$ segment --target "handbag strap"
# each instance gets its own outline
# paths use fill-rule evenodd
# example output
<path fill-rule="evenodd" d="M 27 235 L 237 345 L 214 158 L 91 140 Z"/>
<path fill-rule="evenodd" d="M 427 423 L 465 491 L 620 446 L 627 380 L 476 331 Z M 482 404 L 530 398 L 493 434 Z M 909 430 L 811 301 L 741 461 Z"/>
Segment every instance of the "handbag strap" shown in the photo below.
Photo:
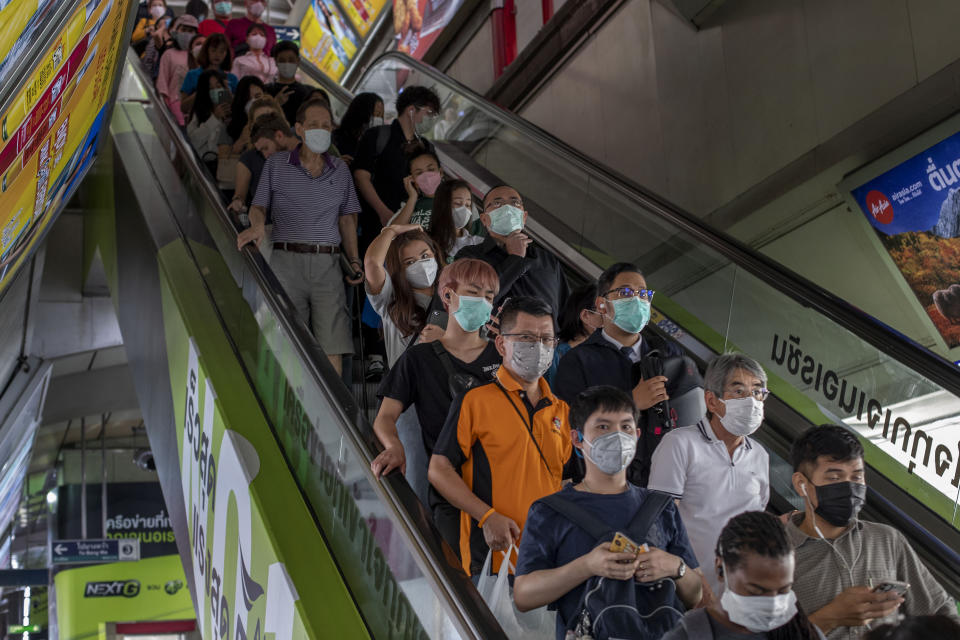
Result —
<path fill-rule="evenodd" d="M 629 532 L 633 533 L 645 538 L 650 529 L 673 498 L 671 495 L 660 491 L 649 490 L 645 498 L 643 503 L 627 527 Z"/>
<path fill-rule="evenodd" d="M 455 374 L 455 372 L 450 355 L 445 349 L 439 340 L 436 340 L 430 343 L 433 350 L 443 366 L 448 378 L 452 378 Z"/>
<path fill-rule="evenodd" d="M 608 527 L 599 523 L 597 516 L 575 503 L 556 493 L 540 499 L 540 501 L 575 524 L 595 539 L 599 541 L 613 531 Z M 645 537 L 647 533 L 672 499 L 671 495 L 658 491 L 649 490 L 640 508 L 627 526 L 628 533 L 635 534 Z"/>
<path fill-rule="evenodd" d="M 553 477 L 553 473 L 532 430 L 532 426 L 526 417 L 525 418 L 520 410 L 514 402 L 505 388 L 501 384 L 499 380 L 495 380 L 495 384 L 500 390 L 513 408 L 524 425 L 540 456 L 548 472 Z"/>

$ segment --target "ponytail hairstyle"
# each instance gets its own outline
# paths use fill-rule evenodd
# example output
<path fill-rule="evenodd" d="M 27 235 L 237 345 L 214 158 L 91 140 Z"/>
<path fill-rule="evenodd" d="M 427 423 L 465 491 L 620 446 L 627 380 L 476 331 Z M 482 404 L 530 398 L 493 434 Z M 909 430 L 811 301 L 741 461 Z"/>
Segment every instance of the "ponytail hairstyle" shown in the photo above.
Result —
<path fill-rule="evenodd" d="M 435 243 L 425 232 L 418 230 L 411 230 L 396 236 L 390 245 L 385 258 L 385 267 L 393 285 L 394 295 L 387 308 L 388 314 L 404 338 L 420 331 L 426 325 L 426 311 L 417 304 L 413 289 L 407 279 L 404 266 L 401 260 L 401 250 L 410 243 L 417 241 L 423 241 L 431 251 L 438 263 L 438 273 L 443 264 Z"/>
<path fill-rule="evenodd" d="M 786 528 L 780 520 L 771 514 L 761 511 L 743 512 L 730 519 L 721 532 L 717 544 L 716 553 L 729 573 L 742 565 L 746 556 L 750 554 L 776 559 L 794 554 L 794 548 L 787 535 Z M 768 632 L 770 640 L 817 640 L 820 636 L 798 602 L 797 613 L 789 622 Z"/>
<path fill-rule="evenodd" d="M 459 189 L 465 189 L 470 193 L 470 185 L 465 181 L 457 179 L 442 181 L 434 195 L 432 211 L 430 221 L 430 235 L 444 254 L 452 249 L 457 236 L 457 229 L 454 224 L 452 200 L 454 192 Z"/>

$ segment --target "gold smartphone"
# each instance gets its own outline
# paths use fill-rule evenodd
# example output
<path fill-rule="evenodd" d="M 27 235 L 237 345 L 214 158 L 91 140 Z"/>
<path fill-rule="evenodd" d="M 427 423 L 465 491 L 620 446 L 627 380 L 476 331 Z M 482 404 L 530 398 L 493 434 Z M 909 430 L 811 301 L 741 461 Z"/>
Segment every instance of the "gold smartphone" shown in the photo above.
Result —
<path fill-rule="evenodd" d="M 615 552 L 619 552 L 632 553 L 636 555 L 640 553 L 645 553 L 649 551 L 649 547 L 646 543 L 642 544 L 637 544 L 621 532 L 617 532 L 611 543 L 610 551 Z"/>

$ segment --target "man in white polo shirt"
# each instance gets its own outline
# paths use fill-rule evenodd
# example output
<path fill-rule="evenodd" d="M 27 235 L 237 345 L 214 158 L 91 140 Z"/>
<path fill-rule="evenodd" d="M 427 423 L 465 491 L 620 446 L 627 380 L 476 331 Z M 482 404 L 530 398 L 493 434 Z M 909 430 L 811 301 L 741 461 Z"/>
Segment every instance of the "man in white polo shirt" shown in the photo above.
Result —
<path fill-rule="evenodd" d="M 705 375 L 705 396 L 707 415 L 695 426 L 679 428 L 667 433 L 653 454 L 648 488 L 672 494 L 679 500 L 678 507 L 694 551 L 701 566 L 712 566 L 719 533 L 730 518 L 743 512 L 765 510 L 769 497 L 769 461 L 767 452 L 748 436 L 758 429 L 763 419 L 763 404 L 768 394 L 766 387 L 767 375 L 755 360 L 740 354 L 724 354 L 711 361 Z M 719 584 L 713 571 L 704 571 L 707 581 L 714 594 L 718 593 Z"/>

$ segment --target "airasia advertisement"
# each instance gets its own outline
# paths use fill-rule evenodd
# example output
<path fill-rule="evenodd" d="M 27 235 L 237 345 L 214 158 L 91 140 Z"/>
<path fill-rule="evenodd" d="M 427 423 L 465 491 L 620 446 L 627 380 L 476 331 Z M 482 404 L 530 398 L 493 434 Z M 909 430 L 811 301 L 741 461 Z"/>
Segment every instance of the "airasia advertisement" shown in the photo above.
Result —
<path fill-rule="evenodd" d="M 859 187 L 852 189 L 851 194 L 877 233 L 885 248 L 949 347 L 960 346 L 960 132 L 947 138 Z"/>

